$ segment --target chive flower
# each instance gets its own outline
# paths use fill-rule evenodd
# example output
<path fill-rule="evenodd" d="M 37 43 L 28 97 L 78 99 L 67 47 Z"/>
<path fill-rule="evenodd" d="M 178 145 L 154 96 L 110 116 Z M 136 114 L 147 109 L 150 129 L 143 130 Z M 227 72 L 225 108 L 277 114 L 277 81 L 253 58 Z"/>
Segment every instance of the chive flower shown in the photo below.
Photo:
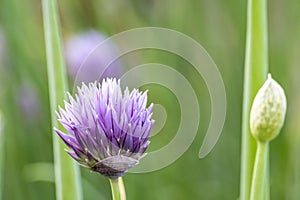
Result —
<path fill-rule="evenodd" d="M 108 39 L 104 34 L 95 30 L 89 30 L 72 36 L 66 40 L 66 45 L 65 51 L 67 67 L 68 73 L 72 79 L 81 82 L 89 83 L 98 80 L 102 77 L 119 77 L 124 73 L 124 68 L 121 64 L 119 60 L 115 60 L 118 56 L 118 50 L 116 46 L 112 42 L 108 41 L 102 44 L 101 43 Z"/>
<path fill-rule="evenodd" d="M 108 78 L 101 83 L 91 83 L 87 85 L 83 83 L 81 87 L 78 87 L 78 91 L 74 99 L 68 92 L 69 102 L 65 102 L 65 109 L 59 107 L 57 114 L 58 120 L 70 134 L 66 134 L 55 128 L 56 132 L 70 149 L 67 151 L 79 164 L 103 175 L 109 178 L 116 178 L 124 175 L 128 169 L 138 164 L 140 159 L 145 156 L 145 152 L 149 144 L 149 137 L 154 121 L 151 117 L 153 104 L 146 108 L 147 100 L 147 92 L 141 92 L 137 89 L 133 89 L 130 93 L 127 87 L 123 94 L 120 85 L 120 80 Z"/>

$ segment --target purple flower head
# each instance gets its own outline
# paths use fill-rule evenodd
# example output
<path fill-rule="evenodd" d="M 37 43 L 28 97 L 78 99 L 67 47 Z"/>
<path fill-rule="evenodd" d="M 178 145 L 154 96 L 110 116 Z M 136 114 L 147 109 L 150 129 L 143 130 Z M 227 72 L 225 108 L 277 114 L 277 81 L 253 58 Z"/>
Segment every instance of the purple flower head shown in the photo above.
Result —
<path fill-rule="evenodd" d="M 118 56 L 117 49 L 113 43 L 109 42 L 101 43 L 107 39 L 107 37 L 100 33 L 94 30 L 90 30 L 85 32 L 78 34 L 69 38 L 66 43 L 66 51 L 65 51 L 68 70 L 71 77 L 78 82 L 86 82 L 86 83 L 95 81 L 102 77 L 117 77 L 121 76 L 123 72 L 123 68 L 121 64 L 118 60 L 114 61 Z"/>
<path fill-rule="evenodd" d="M 152 103 L 148 108 L 146 107 L 147 99 L 147 92 L 140 92 L 136 89 L 130 92 L 127 87 L 122 95 L 122 93 L 119 80 L 108 78 L 101 83 L 91 83 L 87 85 L 83 83 L 81 87 L 78 87 L 78 92 L 74 99 L 69 93 L 69 102 L 65 102 L 65 109 L 59 108 L 58 120 L 70 134 L 68 135 L 55 128 L 57 133 L 70 149 L 69 154 L 82 165 L 107 177 L 118 177 L 123 175 L 130 168 L 138 164 L 140 159 L 145 155 L 145 151 L 149 144 L 149 136 L 154 122 L 151 118 L 152 114 Z"/>

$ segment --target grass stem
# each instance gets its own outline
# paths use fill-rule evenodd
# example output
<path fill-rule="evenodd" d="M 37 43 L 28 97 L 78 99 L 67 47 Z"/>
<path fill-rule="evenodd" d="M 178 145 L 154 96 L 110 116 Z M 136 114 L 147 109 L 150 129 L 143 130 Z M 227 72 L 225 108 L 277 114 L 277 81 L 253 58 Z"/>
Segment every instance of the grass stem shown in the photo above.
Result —
<path fill-rule="evenodd" d="M 67 89 L 65 69 L 61 48 L 61 41 L 58 23 L 58 19 L 57 4 L 56 0 L 42 0 L 43 8 L 44 31 L 45 35 L 46 54 L 47 60 L 48 80 L 50 103 L 52 126 L 62 129 L 62 127 L 58 124 L 55 113 L 58 105 L 62 105 L 64 100 Z M 54 158 L 55 172 L 56 194 L 56 200 L 80 200 L 82 195 L 81 192 L 80 181 L 79 168 L 64 150 L 65 146 L 55 133 L 53 133 L 53 144 Z"/>
<path fill-rule="evenodd" d="M 250 195 L 251 181 L 252 177 L 256 147 L 255 141 L 250 133 L 249 120 L 250 110 L 252 102 L 258 90 L 264 82 L 267 76 L 268 68 L 268 59 L 267 24 L 267 0 L 248 0 L 247 11 L 247 21 L 245 66 L 244 75 L 244 84 L 242 126 L 241 172 L 240 189 L 240 200 L 250 200 Z"/>

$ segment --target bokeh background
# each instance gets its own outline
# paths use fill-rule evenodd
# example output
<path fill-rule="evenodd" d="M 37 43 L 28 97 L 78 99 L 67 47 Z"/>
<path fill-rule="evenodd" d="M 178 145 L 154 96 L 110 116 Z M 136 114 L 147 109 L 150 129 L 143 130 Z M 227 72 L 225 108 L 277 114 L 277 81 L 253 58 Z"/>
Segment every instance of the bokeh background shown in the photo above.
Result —
<path fill-rule="evenodd" d="M 197 156 L 210 120 L 210 103 L 209 94 L 203 80 L 187 62 L 176 56 L 163 51 L 147 50 L 134 52 L 121 60 L 127 65 L 115 74 L 118 76 L 130 68 L 130 64 L 138 61 L 142 63 L 156 62 L 171 66 L 185 76 L 191 83 L 198 96 L 201 113 L 201 121 L 198 133 L 193 143 L 183 156 L 171 165 L 158 171 L 144 174 L 127 174 L 124 179 L 126 186 L 128 199 L 135 200 L 171 199 L 176 200 L 189 199 L 226 200 L 238 199 L 239 191 L 242 92 L 243 88 L 243 70 L 245 46 L 246 10 L 246 0 L 239 1 L 229 0 L 191 0 L 187 1 L 159 0 L 65 0 L 59 1 L 60 21 L 63 41 L 67 50 L 68 41 L 73 37 L 84 32 L 93 30 L 101 34 L 92 44 L 104 38 L 129 29 L 148 26 L 162 27 L 177 30 L 191 37 L 203 45 L 217 65 L 223 78 L 227 96 L 227 115 L 225 125 L 219 141 L 209 156 L 201 160 Z M 3 200 L 16 200 L 55 199 L 53 176 L 52 129 L 50 122 L 50 117 L 43 26 L 40 0 L 0 0 L 0 109 L 3 115 L 4 125 L 1 135 L 0 147 L 1 191 Z M 295 200 L 300 198 L 300 136 L 300 96 L 299 92 L 300 80 L 300 29 L 299 16 L 300 4 L 298 0 L 269 0 L 269 47 L 270 71 L 275 79 L 282 85 L 286 92 L 288 101 L 288 111 L 285 125 L 280 135 L 271 145 L 271 197 L 275 200 Z M 173 138 L 179 125 L 180 109 L 176 96 L 166 88 L 156 85 L 145 85 L 141 89 L 148 89 L 150 101 L 158 102 L 164 106 L 167 113 L 167 121 L 160 133 L 151 138 L 150 151 L 163 147 Z M 84 199 L 111 199 L 109 184 L 106 179 L 85 169 L 81 169 L 83 180 L 83 191 Z M 69 81 L 71 92 L 74 79 L 69 65 Z M 148 75 L 143 73 L 138 79 Z M 79 51 L 78 55 L 86 54 Z M 160 117 L 156 116 L 159 122 Z"/>

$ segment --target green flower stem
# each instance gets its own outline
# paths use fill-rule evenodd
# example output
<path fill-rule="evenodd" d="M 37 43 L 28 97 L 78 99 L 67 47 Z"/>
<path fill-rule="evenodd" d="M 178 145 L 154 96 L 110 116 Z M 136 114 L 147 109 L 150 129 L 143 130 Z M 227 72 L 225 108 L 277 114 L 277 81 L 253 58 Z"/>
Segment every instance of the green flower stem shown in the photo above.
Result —
<path fill-rule="evenodd" d="M 62 105 L 67 89 L 65 69 L 61 49 L 61 43 L 59 31 L 58 20 L 57 4 L 56 0 L 42 0 L 43 8 L 43 14 L 45 38 L 47 62 L 50 103 L 52 125 L 61 129 L 63 128 L 58 123 L 55 114 L 55 110 L 57 109 L 57 105 Z M 64 150 L 65 147 L 63 143 L 55 133 L 53 133 L 53 143 L 55 171 L 56 195 L 56 200 L 78 200 L 82 199 L 80 183 L 79 168 Z"/>
<path fill-rule="evenodd" d="M 250 133 L 249 120 L 249 116 L 252 102 L 258 90 L 264 82 L 267 76 L 268 68 L 268 53 L 267 30 L 267 0 L 248 0 L 247 22 L 246 51 L 244 77 L 243 111 L 242 132 L 241 166 L 240 195 L 240 200 L 249 200 L 250 198 L 251 179 L 253 170 L 255 155 L 256 145 L 254 140 Z"/>
<path fill-rule="evenodd" d="M 123 177 L 118 177 L 120 178 L 111 178 L 109 179 L 112 192 L 112 194 L 113 200 L 126 200 L 126 196 L 124 184 L 122 178 Z"/>
<path fill-rule="evenodd" d="M 264 196 L 264 200 L 270 200 L 270 163 L 269 154 L 269 150 L 268 148 L 268 153 L 267 153 L 268 155 L 266 159 L 266 166 L 265 181 Z"/>
<path fill-rule="evenodd" d="M 0 200 L 2 200 L 3 183 L 3 179 L 4 159 L 5 154 L 4 143 L 4 133 L 2 133 L 3 126 L 3 122 L 2 113 L 0 110 Z"/>
<path fill-rule="evenodd" d="M 263 200 L 265 199 L 267 194 L 266 194 L 265 190 L 267 190 L 266 186 L 266 182 L 269 181 L 265 178 L 269 177 L 267 175 L 268 171 L 267 170 L 268 164 L 269 146 L 269 142 L 264 143 L 262 142 L 258 142 L 257 150 L 256 155 L 254 169 L 252 180 L 251 193 L 250 200 Z"/>

